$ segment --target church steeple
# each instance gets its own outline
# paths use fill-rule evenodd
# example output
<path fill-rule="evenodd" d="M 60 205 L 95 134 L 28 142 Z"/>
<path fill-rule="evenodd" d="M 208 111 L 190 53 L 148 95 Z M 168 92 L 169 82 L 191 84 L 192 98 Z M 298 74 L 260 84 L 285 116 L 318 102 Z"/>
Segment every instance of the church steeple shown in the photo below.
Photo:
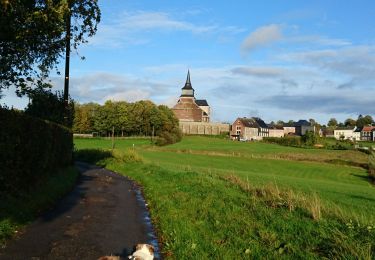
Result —
<path fill-rule="evenodd" d="M 182 87 L 182 92 L 181 97 L 194 97 L 194 89 L 192 87 L 190 77 L 190 72 L 188 69 L 188 72 L 186 82 L 183 88 Z"/>

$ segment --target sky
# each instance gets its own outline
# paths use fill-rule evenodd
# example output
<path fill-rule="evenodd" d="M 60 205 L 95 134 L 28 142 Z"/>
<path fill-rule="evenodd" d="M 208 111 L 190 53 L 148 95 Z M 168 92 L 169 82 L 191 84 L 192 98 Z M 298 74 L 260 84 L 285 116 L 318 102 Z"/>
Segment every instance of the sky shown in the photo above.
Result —
<path fill-rule="evenodd" d="M 259 116 L 267 122 L 281 120 L 314 119 L 325 125 L 332 116 L 343 122 L 348 117 L 357 118 L 359 114 L 369 114 L 375 117 L 375 0 L 314 0 L 307 1 L 293 0 L 241 0 L 231 1 L 161 0 L 157 1 L 131 0 L 99 0 L 102 15 L 97 34 L 72 54 L 70 92 L 73 99 L 81 103 L 92 102 L 103 103 L 107 100 L 122 100 L 130 102 L 149 99 L 158 104 L 174 105 L 179 97 L 189 68 L 196 99 L 206 99 L 211 107 L 212 121 L 233 123 L 237 117 Z M 12 89 L 3 93 L 5 97 L 0 102 L 22 109 L 28 102 L 27 98 L 16 98 Z M 63 76 L 52 72 L 50 78 L 57 91 L 63 88 Z M 60 69 L 64 72 L 62 59 Z"/>

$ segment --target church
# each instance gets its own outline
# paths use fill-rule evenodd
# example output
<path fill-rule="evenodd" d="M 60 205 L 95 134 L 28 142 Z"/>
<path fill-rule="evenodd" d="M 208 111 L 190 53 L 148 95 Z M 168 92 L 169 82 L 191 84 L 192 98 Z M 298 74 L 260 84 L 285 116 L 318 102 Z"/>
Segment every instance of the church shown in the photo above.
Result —
<path fill-rule="evenodd" d="M 210 107 L 205 99 L 200 100 L 195 99 L 194 90 L 191 83 L 190 76 L 190 71 L 188 71 L 186 82 L 183 88 L 182 87 L 182 92 L 176 105 L 172 109 L 174 113 L 180 122 L 210 122 Z"/>
<path fill-rule="evenodd" d="M 202 99 L 195 99 L 195 95 L 194 90 L 191 83 L 190 74 L 190 70 L 188 72 L 185 84 L 182 88 L 181 94 L 176 105 L 172 109 L 175 115 L 179 120 L 179 126 L 183 134 L 192 135 L 217 135 L 225 133 L 229 133 L 230 125 L 223 123 L 211 123 L 211 109 L 206 100 Z"/>

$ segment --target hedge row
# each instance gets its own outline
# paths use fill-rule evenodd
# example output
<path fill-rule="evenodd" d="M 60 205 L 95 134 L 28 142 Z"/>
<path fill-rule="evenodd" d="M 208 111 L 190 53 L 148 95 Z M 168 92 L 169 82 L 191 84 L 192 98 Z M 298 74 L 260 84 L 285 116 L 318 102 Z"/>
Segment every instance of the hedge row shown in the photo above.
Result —
<path fill-rule="evenodd" d="M 302 137 L 296 136 L 285 136 L 285 137 L 278 138 L 280 137 L 264 137 L 263 140 L 264 142 L 271 143 L 275 143 L 280 145 L 289 146 L 299 147 L 302 145 L 301 138 Z"/>
<path fill-rule="evenodd" d="M 14 195 L 28 191 L 33 188 L 36 184 L 45 180 L 48 175 L 53 174 L 58 169 L 66 166 L 72 164 L 72 152 L 73 148 L 72 135 L 70 130 L 60 125 L 28 116 L 21 112 L 17 111 L 0 108 L 0 195 L 9 194 Z"/>

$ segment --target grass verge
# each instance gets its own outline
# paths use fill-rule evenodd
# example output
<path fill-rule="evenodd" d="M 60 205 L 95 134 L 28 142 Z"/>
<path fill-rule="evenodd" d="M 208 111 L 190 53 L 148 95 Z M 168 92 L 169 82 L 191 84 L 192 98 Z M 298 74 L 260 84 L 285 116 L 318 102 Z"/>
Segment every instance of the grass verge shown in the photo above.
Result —
<path fill-rule="evenodd" d="M 347 214 L 338 214 L 337 208 L 333 212 L 315 192 L 300 192 L 291 189 L 279 188 L 274 182 L 263 185 L 251 183 L 233 174 L 219 174 L 204 171 L 169 169 L 150 163 L 142 163 L 143 159 L 132 150 L 129 156 L 114 154 L 115 158 L 107 158 L 100 161 L 109 169 L 128 176 L 142 185 L 162 247 L 162 253 L 166 259 L 215 259 L 250 258 L 313 259 L 317 258 L 342 259 L 373 259 L 375 255 L 375 227 L 373 223 L 361 222 L 347 218 Z"/>
<path fill-rule="evenodd" d="M 69 167 L 58 172 L 52 176 L 33 190 L 26 194 L 21 194 L 17 197 L 11 197 L 3 198 L 0 202 L 0 246 L 4 245 L 7 239 L 11 238 L 15 234 L 23 227 L 32 221 L 43 212 L 54 206 L 57 200 L 61 198 L 74 187 L 79 174 L 77 169 L 73 167 Z"/>
<path fill-rule="evenodd" d="M 123 174 L 132 178 L 143 185 L 145 195 L 161 240 L 164 256 L 168 259 L 190 259 L 273 258 L 302 258 L 306 259 L 319 258 L 372 259 L 375 255 L 375 236 L 374 225 L 362 223 L 322 214 L 322 204 L 320 198 L 315 194 L 306 194 L 300 197 L 291 191 L 286 192 L 278 190 L 277 186 L 257 187 L 244 188 L 215 174 L 203 174 L 192 171 L 170 171 L 155 165 L 135 163 L 123 164 L 113 161 L 107 163 L 107 168 Z"/>

